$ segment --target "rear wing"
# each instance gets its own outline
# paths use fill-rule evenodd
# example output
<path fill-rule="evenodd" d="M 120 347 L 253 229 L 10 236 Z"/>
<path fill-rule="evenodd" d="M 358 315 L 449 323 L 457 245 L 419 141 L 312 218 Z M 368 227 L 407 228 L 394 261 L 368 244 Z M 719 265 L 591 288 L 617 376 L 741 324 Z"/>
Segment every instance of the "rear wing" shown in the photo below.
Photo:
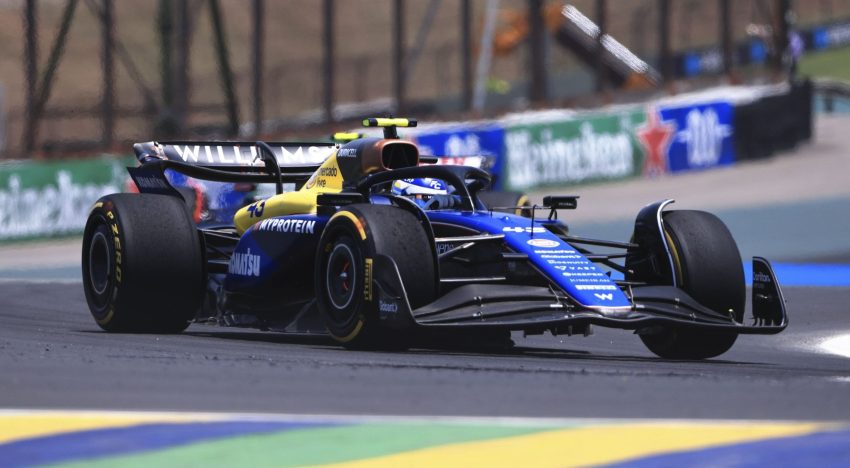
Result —
<path fill-rule="evenodd" d="M 144 164 L 150 158 L 180 162 L 197 166 L 224 169 L 237 167 L 264 166 L 258 142 L 246 142 L 230 141 L 214 142 L 179 141 L 159 142 L 151 141 L 132 145 L 138 160 Z M 266 142 L 268 147 L 281 167 L 292 165 L 320 165 L 338 146 L 331 142 Z"/>
<path fill-rule="evenodd" d="M 275 183 L 277 193 L 281 193 L 284 181 L 302 185 L 339 146 L 330 142 L 209 142 L 180 141 L 164 142 L 153 141 L 133 144 L 134 151 L 141 165 L 127 170 L 142 193 L 178 194 L 163 174 L 167 168 L 194 178 L 224 182 Z"/>

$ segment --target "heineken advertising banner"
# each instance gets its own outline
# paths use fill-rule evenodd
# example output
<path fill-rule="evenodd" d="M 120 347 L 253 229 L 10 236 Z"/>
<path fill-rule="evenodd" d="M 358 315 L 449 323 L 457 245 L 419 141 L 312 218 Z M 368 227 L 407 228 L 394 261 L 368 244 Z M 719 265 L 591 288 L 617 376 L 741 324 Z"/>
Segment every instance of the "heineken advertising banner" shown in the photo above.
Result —
<path fill-rule="evenodd" d="M 644 145 L 637 133 L 646 127 L 646 114 L 641 108 L 548 122 L 511 125 L 505 128 L 506 186 L 512 190 L 528 190 L 539 186 L 568 185 L 593 181 L 622 179 L 638 175 L 643 171 L 645 156 Z"/>
<path fill-rule="evenodd" d="M 134 163 L 132 158 L 105 158 L 58 162 L 24 162 L 0 164 L 0 241 L 64 235 L 82 232 L 89 210 L 94 202 L 102 195 L 123 191 L 127 179 L 126 166 Z"/>

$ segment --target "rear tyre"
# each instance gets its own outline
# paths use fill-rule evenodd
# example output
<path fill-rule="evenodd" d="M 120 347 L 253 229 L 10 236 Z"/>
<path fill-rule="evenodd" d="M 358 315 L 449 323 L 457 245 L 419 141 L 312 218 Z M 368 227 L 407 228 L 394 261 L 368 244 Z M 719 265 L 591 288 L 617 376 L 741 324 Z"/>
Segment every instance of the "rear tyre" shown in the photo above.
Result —
<path fill-rule="evenodd" d="M 333 339 L 349 348 L 396 349 L 409 347 L 409 335 L 403 330 L 391 329 L 383 325 L 379 318 L 379 306 L 371 285 L 366 289 L 371 273 L 371 262 L 378 253 L 392 258 L 397 266 L 411 307 L 416 308 L 431 302 L 436 297 L 437 285 L 433 247 L 423 227 L 412 213 L 393 206 L 358 204 L 349 206 L 332 215 L 322 235 L 316 258 L 315 290 L 320 312 Z"/>
<path fill-rule="evenodd" d="M 158 333 L 176 333 L 185 329 L 201 305 L 204 291 L 204 267 L 200 239 L 183 201 L 173 196 L 146 194 L 113 194 L 101 198 L 92 209 L 85 228 L 82 250 L 82 267 L 84 291 L 92 316 L 101 328 L 109 332 Z"/>
<path fill-rule="evenodd" d="M 478 193 L 478 197 L 488 208 L 492 208 L 495 211 L 509 213 L 531 218 L 531 205 L 527 195 L 519 192 L 499 191 L 483 191 Z"/>
<path fill-rule="evenodd" d="M 746 291 L 741 256 L 729 230 L 719 218 L 707 212 L 682 210 L 664 213 L 664 233 L 670 246 L 678 286 L 703 305 L 717 312 L 730 315 L 737 322 L 742 322 L 746 298 Z M 708 331 L 695 328 L 668 327 L 655 334 L 639 335 L 649 350 L 662 358 L 675 359 L 704 359 L 718 356 L 729 350 L 736 340 L 738 333 L 725 331 Z M 658 257 L 666 258 L 666 252 Z"/>

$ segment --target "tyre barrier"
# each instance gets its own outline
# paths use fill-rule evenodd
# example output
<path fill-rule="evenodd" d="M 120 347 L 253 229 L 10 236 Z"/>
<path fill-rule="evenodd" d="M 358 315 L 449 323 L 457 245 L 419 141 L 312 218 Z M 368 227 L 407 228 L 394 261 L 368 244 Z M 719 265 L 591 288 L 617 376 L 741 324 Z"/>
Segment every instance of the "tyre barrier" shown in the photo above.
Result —
<path fill-rule="evenodd" d="M 738 161 L 764 158 L 781 151 L 793 149 L 801 142 L 810 140 L 812 136 L 812 103 L 813 89 L 811 81 L 806 80 L 792 83 L 788 92 L 783 94 L 765 96 L 750 103 L 736 106 L 734 120 L 736 158 Z"/>

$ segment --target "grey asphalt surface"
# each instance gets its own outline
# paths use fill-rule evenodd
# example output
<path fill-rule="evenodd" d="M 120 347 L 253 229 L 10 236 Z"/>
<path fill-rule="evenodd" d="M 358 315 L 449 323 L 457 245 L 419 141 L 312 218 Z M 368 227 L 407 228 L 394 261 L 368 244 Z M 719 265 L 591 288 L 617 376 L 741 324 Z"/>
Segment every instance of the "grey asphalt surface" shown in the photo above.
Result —
<path fill-rule="evenodd" d="M 311 414 L 431 415 L 574 417 L 613 417 L 850 420 L 850 359 L 818 351 L 816 343 L 846 326 L 850 289 L 790 289 L 785 292 L 792 315 L 792 328 L 778 336 L 744 336 L 721 358 L 699 362 L 666 361 L 653 357 L 632 333 L 598 328 L 592 337 L 515 337 L 519 347 L 514 352 L 498 354 L 477 351 L 415 350 L 393 353 L 345 351 L 323 338 L 297 338 L 269 332 L 193 325 L 182 335 L 109 334 L 100 331 L 88 314 L 81 285 L 8 282 L 0 285 L 0 408 L 72 408 L 276 412 Z"/>

